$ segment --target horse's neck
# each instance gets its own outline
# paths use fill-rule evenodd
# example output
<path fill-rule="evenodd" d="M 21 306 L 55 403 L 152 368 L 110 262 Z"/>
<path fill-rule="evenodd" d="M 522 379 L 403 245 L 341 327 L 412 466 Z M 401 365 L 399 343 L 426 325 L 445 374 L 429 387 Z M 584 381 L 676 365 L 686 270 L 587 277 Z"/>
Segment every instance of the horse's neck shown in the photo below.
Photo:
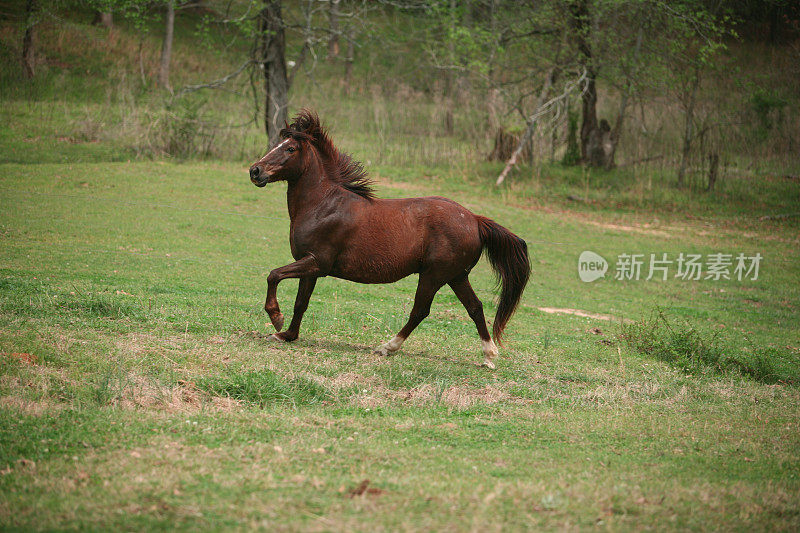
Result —
<path fill-rule="evenodd" d="M 287 191 L 287 203 L 290 219 L 294 222 L 305 213 L 319 205 L 330 193 L 334 185 L 328 178 L 325 173 L 324 167 L 318 155 L 314 153 L 310 162 L 301 176 L 290 182 Z"/>

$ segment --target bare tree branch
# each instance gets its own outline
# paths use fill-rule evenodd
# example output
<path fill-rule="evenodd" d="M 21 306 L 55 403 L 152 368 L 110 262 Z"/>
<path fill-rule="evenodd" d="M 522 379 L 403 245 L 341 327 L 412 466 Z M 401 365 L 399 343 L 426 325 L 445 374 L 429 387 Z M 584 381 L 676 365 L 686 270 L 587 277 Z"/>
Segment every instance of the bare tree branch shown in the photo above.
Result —
<path fill-rule="evenodd" d="M 563 92 L 559 95 L 545 102 L 545 99 L 550 91 L 557 75 L 558 70 L 554 67 L 549 70 L 542 86 L 537 105 L 534 112 L 527 120 L 528 124 L 525 132 L 520 138 L 516 148 L 503 170 L 496 180 L 496 187 L 502 184 L 511 170 L 516 164 L 518 158 L 525 146 L 530 140 L 536 128 L 537 120 L 548 112 L 552 107 L 565 100 L 573 93 L 576 88 L 582 85 L 587 76 L 587 72 L 585 69 L 579 79 L 565 85 Z"/>
<path fill-rule="evenodd" d="M 205 84 L 189 85 L 185 86 L 178 92 L 176 96 L 180 97 L 186 94 L 204 89 L 216 89 L 224 85 L 229 81 L 235 78 L 250 65 L 255 62 L 252 60 L 247 60 L 235 71 L 221 78 Z"/>

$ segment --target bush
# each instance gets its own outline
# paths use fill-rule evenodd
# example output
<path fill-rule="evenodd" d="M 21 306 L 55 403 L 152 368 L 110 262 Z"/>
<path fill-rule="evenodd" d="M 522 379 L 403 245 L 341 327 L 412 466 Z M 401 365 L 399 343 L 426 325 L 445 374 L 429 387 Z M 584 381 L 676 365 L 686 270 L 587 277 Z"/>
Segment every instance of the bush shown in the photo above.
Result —
<path fill-rule="evenodd" d="M 215 130 L 200 119 L 201 111 L 205 104 L 205 100 L 180 99 L 177 104 L 167 106 L 163 130 L 163 138 L 162 142 L 163 150 L 166 154 L 183 159 L 194 157 L 207 157 L 211 151 L 211 147 L 215 137 Z"/>
<path fill-rule="evenodd" d="M 564 166 L 573 166 L 579 164 L 581 157 L 577 138 L 578 118 L 576 113 L 570 110 L 568 117 L 567 149 L 563 156 L 561 161 Z"/>
<path fill-rule="evenodd" d="M 783 121 L 783 110 L 788 105 L 788 101 L 780 96 L 774 91 L 763 89 L 757 89 L 751 96 L 748 102 L 750 111 L 755 115 L 754 131 L 757 139 L 762 141 L 768 138 L 773 129 L 782 125 Z"/>
<path fill-rule="evenodd" d="M 724 347 L 717 335 L 710 336 L 702 333 L 688 323 L 684 326 L 676 326 L 669 323 L 663 313 L 659 310 L 648 319 L 632 324 L 622 326 L 622 337 L 628 345 L 641 354 L 654 357 L 691 374 L 717 374 L 722 375 L 736 373 L 763 383 L 782 383 L 796 384 L 800 381 L 797 376 L 785 373 L 776 365 L 784 356 L 773 348 L 757 349 L 749 353 Z"/>

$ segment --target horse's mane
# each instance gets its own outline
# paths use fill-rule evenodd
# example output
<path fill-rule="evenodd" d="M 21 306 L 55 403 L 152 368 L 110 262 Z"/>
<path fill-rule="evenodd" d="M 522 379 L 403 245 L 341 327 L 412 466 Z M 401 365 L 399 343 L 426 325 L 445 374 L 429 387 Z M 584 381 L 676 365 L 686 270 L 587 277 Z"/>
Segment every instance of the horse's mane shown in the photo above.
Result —
<path fill-rule="evenodd" d="M 368 178 L 362 163 L 353 159 L 349 154 L 339 151 L 333 144 L 315 112 L 305 108 L 300 110 L 288 127 L 281 130 L 280 134 L 283 139 L 291 137 L 299 141 L 310 141 L 323 157 L 323 163 L 329 172 L 329 177 L 336 183 L 345 189 L 368 199 L 376 197 L 372 181 Z"/>

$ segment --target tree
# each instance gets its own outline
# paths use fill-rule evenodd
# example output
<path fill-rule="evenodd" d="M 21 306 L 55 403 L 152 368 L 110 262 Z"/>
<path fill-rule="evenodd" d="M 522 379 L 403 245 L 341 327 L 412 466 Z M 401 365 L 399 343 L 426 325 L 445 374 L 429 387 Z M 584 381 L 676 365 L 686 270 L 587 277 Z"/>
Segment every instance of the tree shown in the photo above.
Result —
<path fill-rule="evenodd" d="M 92 24 L 102 26 L 109 29 L 113 27 L 113 13 L 109 11 L 95 11 L 94 20 L 93 18 Z"/>
<path fill-rule="evenodd" d="M 265 106 L 264 113 L 265 127 L 270 145 L 274 144 L 278 139 L 279 130 L 283 128 L 288 116 L 288 100 L 289 84 L 287 76 L 285 53 L 285 33 L 280 0 L 263 0 L 263 6 L 257 19 L 260 44 L 258 51 L 257 63 L 263 72 L 265 93 Z"/>
<path fill-rule="evenodd" d="M 96 11 L 94 17 L 92 24 L 99 25 L 109 29 L 113 27 L 113 15 L 111 12 L 103 11 Z"/>
<path fill-rule="evenodd" d="M 37 0 L 27 0 L 25 15 L 25 28 L 23 40 L 22 59 L 24 73 L 27 78 L 33 78 L 36 70 L 36 24 L 38 23 L 39 9 Z"/>
<path fill-rule="evenodd" d="M 158 78 L 159 85 L 170 90 L 169 76 L 174 31 L 175 9 L 175 0 L 166 0 L 166 22 L 165 33 L 162 45 Z"/>
<path fill-rule="evenodd" d="M 699 97 L 704 74 L 715 67 L 715 56 L 724 47 L 723 38 L 731 33 L 728 19 L 724 14 L 707 10 L 702 4 L 686 3 L 662 4 L 666 22 L 669 26 L 675 42 L 663 48 L 659 58 L 663 62 L 666 81 L 675 87 L 676 98 L 683 115 L 683 133 L 681 141 L 680 160 L 677 172 L 678 187 L 683 187 L 690 160 L 699 131 L 705 133 L 708 129 L 708 112 L 703 117 L 701 128 L 697 127 Z"/>
<path fill-rule="evenodd" d="M 616 166 L 615 155 L 621 137 L 626 111 L 636 83 L 645 28 L 651 15 L 652 6 L 647 6 L 648 2 L 619 0 L 603 3 L 590 0 L 575 0 L 569 5 L 570 23 L 579 63 L 587 74 L 581 92 L 580 162 L 591 167 L 610 169 Z M 605 119 L 599 119 L 597 109 L 598 98 L 597 83 L 601 68 L 611 72 L 609 81 L 617 81 L 620 103 L 613 126 Z M 629 31 L 633 20 L 638 28 L 635 33 Z M 630 41 L 635 34 L 635 44 Z M 603 53 L 597 54 L 598 47 Z"/>
<path fill-rule="evenodd" d="M 289 93 L 297 73 L 302 69 L 311 79 L 318 55 L 315 47 L 328 42 L 331 35 L 329 5 L 318 0 L 305 0 L 301 5 L 301 9 L 284 12 L 280 0 L 253 0 L 246 3 L 229 3 L 225 12 L 206 19 L 203 30 L 215 26 L 229 30 L 241 37 L 253 41 L 247 60 L 232 72 L 214 81 L 185 86 L 176 93 L 179 97 L 198 90 L 221 88 L 244 72 L 249 72 L 255 104 L 255 121 L 263 116 L 266 131 L 270 144 L 274 144 L 288 117 Z M 346 72 L 350 72 L 355 45 L 356 22 L 363 22 L 362 14 L 373 8 L 368 0 L 355 0 L 347 3 L 348 9 L 342 9 L 343 3 L 337 4 L 337 18 L 346 22 L 348 45 L 348 59 L 345 63 Z M 293 61 L 287 62 L 286 32 L 300 33 L 302 44 Z M 343 34 L 338 24 L 335 32 L 340 38 Z M 321 18 L 328 18 L 328 24 L 321 24 Z M 257 87 L 263 87 L 263 94 Z"/>
<path fill-rule="evenodd" d="M 589 8 L 589 0 L 578 0 L 569 5 L 570 21 L 579 56 L 579 61 L 586 74 L 581 90 L 582 118 L 580 133 L 581 160 L 590 166 L 603 166 L 604 160 L 602 152 L 604 130 L 609 128 L 602 128 L 597 118 L 597 95 L 596 82 L 598 71 L 592 52 L 591 41 L 591 32 L 592 24 Z"/>
<path fill-rule="evenodd" d="M 339 8 L 340 0 L 329 0 L 329 31 L 330 31 L 328 39 L 328 60 L 332 60 L 338 57 L 340 49 L 339 42 L 339 36 L 340 32 L 339 25 Z"/>
<path fill-rule="evenodd" d="M 343 84 L 345 93 L 350 94 L 352 83 L 352 74 L 353 64 L 355 60 L 355 29 L 353 24 L 349 24 L 346 34 L 347 40 L 347 51 L 344 60 L 344 69 Z"/>

